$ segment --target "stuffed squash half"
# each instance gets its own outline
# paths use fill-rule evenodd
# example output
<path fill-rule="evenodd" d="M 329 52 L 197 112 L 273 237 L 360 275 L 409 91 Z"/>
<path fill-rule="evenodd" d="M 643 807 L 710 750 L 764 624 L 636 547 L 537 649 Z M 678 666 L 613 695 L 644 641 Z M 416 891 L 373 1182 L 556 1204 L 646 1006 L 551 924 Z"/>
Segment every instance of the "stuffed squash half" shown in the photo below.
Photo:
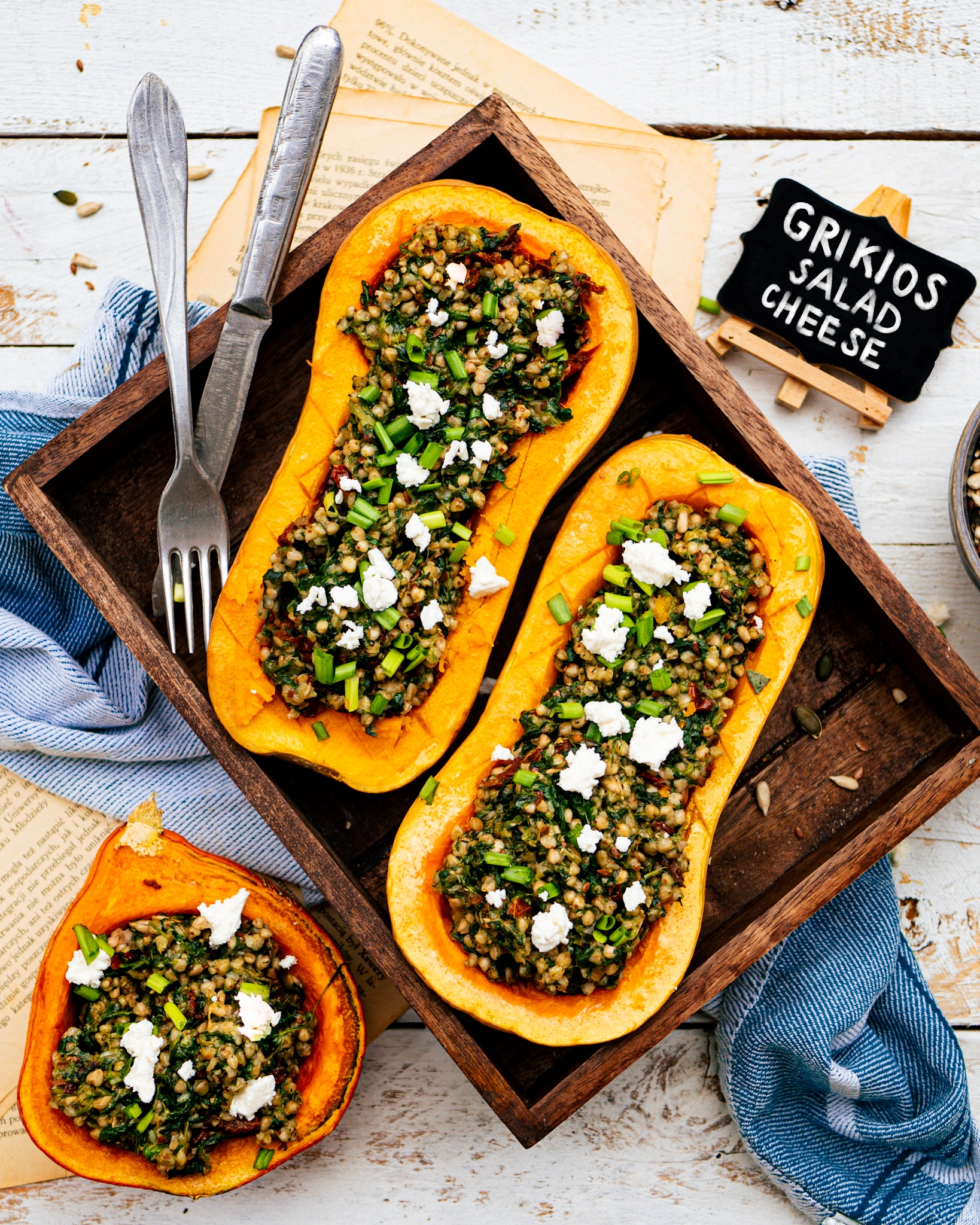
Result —
<path fill-rule="evenodd" d="M 515 644 L 477 727 L 439 775 L 427 782 L 396 836 L 388 870 L 388 900 L 395 938 L 418 972 L 447 1002 L 484 1022 L 542 1044 L 560 1046 L 611 1040 L 636 1028 L 659 1009 L 686 972 L 699 933 L 712 839 L 722 808 L 793 666 L 818 602 L 824 566 L 820 536 L 809 514 L 787 493 L 752 480 L 690 437 L 661 435 L 625 447 L 595 474 L 576 501 L 555 541 Z"/>
<path fill-rule="evenodd" d="M 473 702 L 531 532 L 553 491 L 609 424 L 629 384 L 636 358 L 637 324 L 630 290 L 612 260 L 577 228 L 540 213 L 497 191 L 462 182 L 440 181 L 405 190 L 368 214 L 340 248 L 325 279 L 309 391 L 294 438 L 242 544 L 217 606 L 208 653 L 208 684 L 215 710 L 230 734 L 252 752 L 280 755 L 341 779 L 362 791 L 387 791 L 407 783 L 443 754 Z"/>

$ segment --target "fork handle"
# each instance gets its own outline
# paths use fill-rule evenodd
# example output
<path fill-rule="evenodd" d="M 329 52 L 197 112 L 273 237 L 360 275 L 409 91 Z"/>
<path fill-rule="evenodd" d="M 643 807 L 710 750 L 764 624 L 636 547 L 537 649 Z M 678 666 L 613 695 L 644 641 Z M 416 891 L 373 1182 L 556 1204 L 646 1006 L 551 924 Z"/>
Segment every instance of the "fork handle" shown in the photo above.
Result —
<path fill-rule="evenodd" d="M 186 305 L 187 225 L 187 152 L 185 128 L 178 104 L 167 86 L 154 73 L 147 73 L 136 88 L 129 108 L 128 143 L 137 196 L 147 241 L 169 377 L 178 459 L 194 455 L 192 402 L 191 397 Z"/>

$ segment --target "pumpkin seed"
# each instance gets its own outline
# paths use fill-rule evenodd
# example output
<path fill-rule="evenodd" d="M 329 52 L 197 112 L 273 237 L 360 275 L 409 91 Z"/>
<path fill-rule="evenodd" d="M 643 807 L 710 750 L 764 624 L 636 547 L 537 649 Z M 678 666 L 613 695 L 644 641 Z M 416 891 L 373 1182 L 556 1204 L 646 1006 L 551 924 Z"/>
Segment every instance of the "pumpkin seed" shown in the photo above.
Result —
<path fill-rule="evenodd" d="M 76 212 L 79 217 L 86 217 L 91 216 L 98 212 L 103 206 L 102 202 L 91 201 L 83 203 L 77 205 Z"/>
<path fill-rule="evenodd" d="M 62 189 L 54 192 L 54 197 L 62 203 L 68 206 L 75 206 L 78 202 L 77 195 L 71 191 Z"/>
<path fill-rule="evenodd" d="M 831 781 L 843 789 L 854 791 L 858 789 L 859 785 L 858 781 L 852 777 L 844 775 L 829 776 Z"/>
<path fill-rule="evenodd" d="M 801 704 L 794 707 L 793 716 L 799 727 L 814 739 L 818 739 L 822 734 L 823 729 L 821 721 L 815 712 L 807 706 Z"/>
<path fill-rule="evenodd" d="M 907 699 L 907 695 L 905 691 L 899 688 L 894 688 L 892 691 L 893 700 L 898 704 L 903 704 Z"/>
<path fill-rule="evenodd" d="M 766 816 L 769 810 L 771 801 L 771 795 L 769 786 L 767 782 L 763 780 L 757 784 L 755 791 L 755 795 L 757 803 L 763 815 Z"/>
<path fill-rule="evenodd" d="M 819 682 L 825 682 L 833 673 L 835 664 L 833 652 L 829 649 L 820 656 L 816 666 L 816 676 Z"/>

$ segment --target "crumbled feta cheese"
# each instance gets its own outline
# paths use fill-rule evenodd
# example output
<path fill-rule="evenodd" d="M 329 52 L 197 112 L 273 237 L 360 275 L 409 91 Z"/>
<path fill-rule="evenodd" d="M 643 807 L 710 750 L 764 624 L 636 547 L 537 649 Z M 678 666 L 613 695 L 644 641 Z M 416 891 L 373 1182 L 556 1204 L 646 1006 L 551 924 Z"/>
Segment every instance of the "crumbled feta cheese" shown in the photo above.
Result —
<path fill-rule="evenodd" d="M 331 611 L 339 616 L 344 609 L 355 610 L 360 606 L 356 588 L 350 585 L 332 587 L 330 593 Z"/>
<path fill-rule="evenodd" d="M 512 750 L 502 745 L 498 744 L 494 748 L 491 754 L 491 762 L 497 762 L 511 761 L 515 758 Z"/>
<path fill-rule="evenodd" d="M 154 1070 L 159 1053 L 166 1044 L 165 1038 L 154 1035 L 152 1022 L 148 1019 L 143 1019 L 130 1025 L 122 1035 L 120 1045 L 129 1054 L 133 1056 L 133 1063 L 123 1082 L 126 1086 L 134 1091 L 143 1103 L 152 1102 L 155 1092 Z"/>
<path fill-rule="evenodd" d="M 87 963 L 83 952 L 79 948 L 73 954 L 67 965 L 65 977 L 69 984 L 99 988 L 105 970 L 110 966 L 111 957 L 101 948 L 91 963 Z"/>
<path fill-rule="evenodd" d="M 615 841 L 615 849 L 622 854 L 625 854 L 629 849 L 631 845 L 631 840 L 625 836 L 618 836 Z"/>
<path fill-rule="evenodd" d="M 601 831 L 593 829 L 587 822 L 583 827 L 576 839 L 577 845 L 580 850 L 588 854 L 594 854 L 600 844 L 602 837 Z"/>
<path fill-rule="evenodd" d="M 469 458 L 469 454 L 466 442 L 462 440 L 453 440 L 443 457 L 442 466 L 445 470 L 459 459 L 465 461 Z"/>
<path fill-rule="evenodd" d="M 566 765 L 558 775 L 558 784 L 563 790 L 579 794 L 586 800 L 591 798 L 598 779 L 604 776 L 607 765 L 598 752 L 590 746 L 582 745 L 566 757 Z"/>
<path fill-rule="evenodd" d="M 761 632 L 763 629 L 763 622 L 761 617 L 756 614 L 753 618 L 753 623 L 755 627 Z"/>
<path fill-rule="evenodd" d="M 425 550 L 431 542 L 431 532 L 422 522 L 417 513 L 413 513 L 405 527 L 405 534 L 418 550 Z"/>
<path fill-rule="evenodd" d="M 195 1070 L 193 1062 L 188 1058 L 178 1069 L 177 1073 L 178 1077 L 186 1082 L 192 1081 L 195 1076 Z"/>
<path fill-rule="evenodd" d="M 642 582 L 658 587 L 663 587 L 672 582 L 682 583 L 688 580 L 688 573 L 678 564 L 674 560 L 666 548 L 656 541 L 647 539 L 637 542 L 626 540 L 623 544 L 623 560 L 635 578 Z"/>
<path fill-rule="evenodd" d="M 659 769 L 671 752 L 684 744 L 684 732 L 672 718 L 665 720 L 656 716 L 642 718 L 637 721 L 630 741 L 629 755 L 632 760 Z"/>
<path fill-rule="evenodd" d="M 442 610 L 437 600 L 432 599 L 421 609 L 420 616 L 421 624 L 425 630 L 430 630 L 437 624 L 444 621 Z"/>
<path fill-rule="evenodd" d="M 280 959 L 279 963 L 280 969 L 288 969 L 295 965 L 297 960 L 296 957 L 290 954 Z"/>
<path fill-rule="evenodd" d="M 406 488 L 417 486 L 426 482 L 430 474 L 428 470 L 420 465 L 414 456 L 402 452 L 396 462 L 396 476 L 399 483 Z"/>
<path fill-rule="evenodd" d="M 350 620 L 345 620 L 343 623 L 344 631 L 339 638 L 337 645 L 341 648 L 350 651 L 356 650 L 363 638 L 364 634 L 363 628 Z"/>
<path fill-rule="evenodd" d="M 433 297 L 429 301 L 426 314 L 429 321 L 434 327 L 440 327 L 447 322 L 449 317 L 447 312 L 439 309 L 439 303 L 437 298 Z"/>
<path fill-rule="evenodd" d="M 362 492 L 362 487 L 360 482 L 353 478 L 348 476 L 342 476 L 339 480 L 339 486 L 342 491 L 347 492 L 351 491 Z"/>
<path fill-rule="evenodd" d="M 362 584 L 365 604 L 373 611 L 378 612 L 388 608 L 396 603 L 398 596 L 398 590 L 394 583 L 380 573 L 376 567 L 372 565 L 364 573 Z"/>
<path fill-rule="evenodd" d="M 459 285 L 465 282 L 467 275 L 467 270 L 466 265 L 460 262 L 454 262 L 446 265 L 445 272 L 451 282 Z"/>
<path fill-rule="evenodd" d="M 556 345 L 564 330 L 564 317 L 561 311 L 557 309 L 552 309 L 541 316 L 537 321 L 537 341 L 543 348 L 548 349 Z"/>
<path fill-rule="evenodd" d="M 297 606 L 296 611 L 302 615 L 311 611 L 314 605 L 322 607 L 326 605 L 327 601 L 326 593 L 324 587 L 320 586 L 312 586 L 305 597 Z"/>
<path fill-rule="evenodd" d="M 489 905 L 498 909 L 502 908 L 506 900 L 507 895 L 505 887 L 497 890 L 491 890 L 486 893 L 486 900 Z"/>
<path fill-rule="evenodd" d="M 256 1112 L 272 1102 L 276 1092 L 275 1076 L 270 1074 L 249 1081 L 232 1099 L 229 1105 L 230 1114 L 252 1120 L 255 1116 Z"/>
<path fill-rule="evenodd" d="M 258 1041 L 267 1036 L 281 1018 L 281 1013 L 273 1009 L 261 995 L 239 991 L 236 999 L 242 1024 L 237 1029 L 249 1041 Z"/>
<path fill-rule="evenodd" d="M 672 644 L 675 640 L 674 636 L 666 626 L 661 625 L 656 627 L 653 634 L 654 639 L 662 641 L 668 645 Z"/>
<path fill-rule="evenodd" d="M 396 573 L 393 567 L 388 561 L 380 549 L 375 547 L 368 550 L 367 557 L 370 564 L 383 578 L 389 579 L 393 579 Z"/>
<path fill-rule="evenodd" d="M 493 395 L 488 392 L 484 392 L 482 403 L 482 411 L 484 416 L 489 422 L 498 419 L 501 415 L 502 411 L 500 403 Z"/>
<path fill-rule="evenodd" d="M 950 611 L 947 605 L 943 602 L 939 601 L 935 601 L 924 607 L 924 611 L 933 624 L 938 627 L 944 624 L 950 618 Z"/>
<path fill-rule="evenodd" d="M 623 712 L 620 702 L 593 701 L 585 704 L 584 710 L 586 718 L 596 723 L 601 736 L 610 737 L 619 734 L 626 734 L 630 732 L 630 724 Z"/>
<path fill-rule="evenodd" d="M 710 605 L 712 593 L 709 584 L 705 582 L 699 582 L 692 587 L 684 591 L 684 615 L 690 620 L 696 620 L 703 616 Z"/>
<path fill-rule="evenodd" d="M 480 462 L 488 463 L 494 453 L 493 445 L 489 441 L 483 440 L 477 440 L 472 443 L 473 464 Z"/>
<path fill-rule="evenodd" d="M 420 383 L 409 379 L 404 385 L 409 401 L 409 420 L 420 429 L 426 429 L 437 423 L 450 407 L 449 401 L 442 398 L 436 389 L 427 383 Z"/>
<path fill-rule="evenodd" d="M 471 570 L 471 576 L 469 588 L 469 594 L 475 598 L 490 596 L 502 590 L 510 585 L 509 580 L 499 575 L 490 561 L 484 556 L 479 558 Z"/>
<path fill-rule="evenodd" d="M 531 929 L 531 942 L 541 952 L 549 952 L 562 943 L 567 944 L 572 924 L 564 907 L 559 903 L 552 903 L 547 912 L 541 911 L 533 917 Z"/>
<path fill-rule="evenodd" d="M 625 909 L 629 912 L 634 911 L 645 904 L 646 900 L 645 893 L 642 885 L 639 881 L 635 881 L 624 890 L 622 898 L 622 902 Z"/>
<path fill-rule="evenodd" d="M 248 891 L 242 888 L 234 895 L 226 899 L 216 901 L 211 904 L 201 903 L 198 907 L 198 911 L 210 924 L 209 946 L 215 948 L 226 943 L 238 932 L 241 924 L 243 906 L 249 895 Z"/>
<path fill-rule="evenodd" d="M 489 355 L 493 359 L 500 359 L 504 357 L 509 350 L 509 346 L 502 342 L 498 343 L 498 333 L 492 329 L 487 338 L 486 345 Z"/>
<path fill-rule="evenodd" d="M 611 662 L 615 661 L 623 651 L 630 627 L 620 625 L 624 617 L 622 610 L 612 608 L 604 604 L 599 606 L 594 626 L 583 629 L 581 639 L 587 650 Z"/>

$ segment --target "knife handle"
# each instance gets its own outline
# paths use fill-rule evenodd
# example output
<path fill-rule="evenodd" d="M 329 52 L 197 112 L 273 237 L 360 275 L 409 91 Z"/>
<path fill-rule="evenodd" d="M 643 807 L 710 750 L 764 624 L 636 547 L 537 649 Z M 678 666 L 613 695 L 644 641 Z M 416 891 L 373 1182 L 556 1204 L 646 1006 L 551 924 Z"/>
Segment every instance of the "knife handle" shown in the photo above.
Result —
<path fill-rule="evenodd" d="M 231 308 L 266 319 L 271 318 L 272 299 L 316 162 L 325 129 L 339 83 L 343 62 L 343 47 L 338 33 L 327 25 L 311 29 L 299 47 L 289 77 L 258 202 L 257 209 Z"/>

